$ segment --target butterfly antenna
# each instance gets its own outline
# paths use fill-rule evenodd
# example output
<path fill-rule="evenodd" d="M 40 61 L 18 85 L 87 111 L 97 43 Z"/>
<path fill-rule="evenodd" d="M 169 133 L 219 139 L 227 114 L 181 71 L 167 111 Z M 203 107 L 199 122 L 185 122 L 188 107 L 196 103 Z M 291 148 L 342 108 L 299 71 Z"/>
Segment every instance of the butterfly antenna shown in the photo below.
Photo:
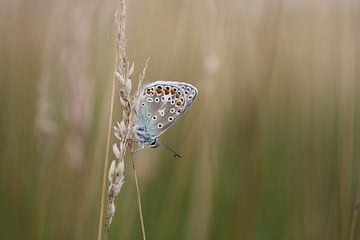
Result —
<path fill-rule="evenodd" d="M 161 141 L 161 145 L 164 145 L 168 150 L 172 152 L 173 156 L 173 157 L 178 158 L 182 158 L 182 156 L 177 153 L 170 147 L 166 144 L 162 142 Z"/>

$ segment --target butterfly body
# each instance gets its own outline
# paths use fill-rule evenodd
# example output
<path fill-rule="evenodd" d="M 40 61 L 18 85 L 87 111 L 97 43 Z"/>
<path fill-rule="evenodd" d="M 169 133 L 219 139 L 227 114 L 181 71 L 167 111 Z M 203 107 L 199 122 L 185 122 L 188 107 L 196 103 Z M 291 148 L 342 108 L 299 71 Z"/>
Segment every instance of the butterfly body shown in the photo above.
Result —
<path fill-rule="evenodd" d="M 184 114 L 194 101 L 199 91 L 191 84 L 181 82 L 165 81 L 156 81 L 145 86 L 141 92 L 140 92 L 136 107 L 137 118 L 133 129 L 135 140 L 139 143 L 140 147 L 147 145 L 152 148 L 159 146 L 158 137 L 176 122 Z"/>

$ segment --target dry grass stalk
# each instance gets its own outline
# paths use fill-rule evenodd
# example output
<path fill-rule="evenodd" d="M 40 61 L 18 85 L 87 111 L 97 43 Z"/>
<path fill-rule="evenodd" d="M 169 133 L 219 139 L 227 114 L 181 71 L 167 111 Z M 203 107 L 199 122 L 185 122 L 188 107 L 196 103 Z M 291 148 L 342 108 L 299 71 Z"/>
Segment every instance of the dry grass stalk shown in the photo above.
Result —
<path fill-rule="evenodd" d="M 120 0 L 120 11 L 115 14 L 117 29 L 117 51 L 113 83 L 109 121 L 109 126 L 111 126 L 112 116 L 115 83 L 116 79 L 119 83 L 120 88 L 119 93 L 120 97 L 120 101 L 123 107 L 122 119 L 114 128 L 114 135 L 120 142 L 113 145 L 113 152 L 116 158 L 117 159 L 112 161 L 109 171 L 108 178 L 110 184 L 108 190 L 108 197 L 106 217 L 104 228 L 105 236 L 106 236 L 110 228 L 112 220 L 114 216 L 116 208 L 115 204 L 115 200 L 121 189 L 125 179 L 124 175 L 125 165 L 124 159 L 125 159 L 126 150 L 131 147 L 132 135 L 132 130 L 136 113 L 135 108 L 136 100 L 142 85 L 149 59 L 147 59 L 145 67 L 139 77 L 139 82 L 137 90 L 131 98 L 132 81 L 131 80 L 134 70 L 134 63 L 130 64 L 126 56 L 126 37 L 125 33 L 126 13 L 126 5 L 125 0 Z M 133 170 L 137 191 L 138 205 L 143 239 L 146 240 L 141 205 L 140 192 L 134 164 L 132 159 Z M 98 240 L 102 240 L 102 226 L 103 212 L 105 188 L 105 177 L 104 177 L 103 184 L 103 190 L 98 235 Z M 106 175 L 108 155 L 110 144 L 110 137 L 111 127 L 109 127 L 106 151 L 106 157 L 104 167 L 104 176 Z"/>

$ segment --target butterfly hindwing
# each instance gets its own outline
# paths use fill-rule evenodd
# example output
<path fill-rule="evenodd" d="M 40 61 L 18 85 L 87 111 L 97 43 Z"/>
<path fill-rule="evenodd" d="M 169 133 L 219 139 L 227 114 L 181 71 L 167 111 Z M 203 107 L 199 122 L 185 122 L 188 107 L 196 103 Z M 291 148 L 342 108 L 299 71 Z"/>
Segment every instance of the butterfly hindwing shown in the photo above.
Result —
<path fill-rule="evenodd" d="M 190 106 L 196 97 L 198 92 L 196 88 L 190 84 L 178 82 L 157 81 L 146 85 L 141 93 L 138 104 L 138 120 L 137 125 L 142 125 L 146 130 L 150 137 L 150 138 L 154 139 L 158 137 L 177 121 Z"/>

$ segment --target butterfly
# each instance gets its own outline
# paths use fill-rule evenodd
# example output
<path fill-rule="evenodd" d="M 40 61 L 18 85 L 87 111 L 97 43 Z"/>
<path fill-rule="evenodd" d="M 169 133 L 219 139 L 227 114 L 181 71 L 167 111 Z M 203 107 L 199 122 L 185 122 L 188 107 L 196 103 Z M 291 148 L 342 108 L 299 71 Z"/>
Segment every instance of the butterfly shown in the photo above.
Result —
<path fill-rule="evenodd" d="M 143 149 L 145 144 L 151 148 L 155 148 L 160 145 L 158 137 L 168 129 L 180 118 L 181 118 L 194 101 L 198 94 L 197 88 L 190 84 L 181 82 L 169 81 L 156 81 L 145 86 L 139 95 L 135 109 L 137 113 L 133 130 L 135 140 L 140 146 L 139 150 Z"/>

